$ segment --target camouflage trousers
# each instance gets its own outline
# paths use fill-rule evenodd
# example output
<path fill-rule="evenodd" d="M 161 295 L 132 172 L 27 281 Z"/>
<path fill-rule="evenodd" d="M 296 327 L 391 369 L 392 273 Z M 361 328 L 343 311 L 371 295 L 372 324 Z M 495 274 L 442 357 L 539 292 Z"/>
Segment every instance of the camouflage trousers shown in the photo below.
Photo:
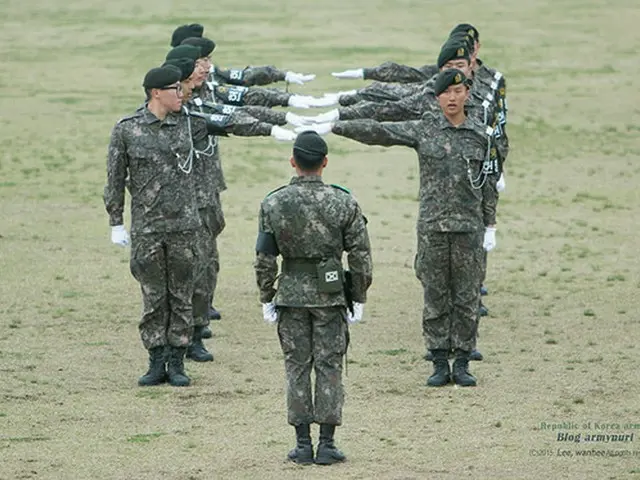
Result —
<path fill-rule="evenodd" d="M 188 345 L 193 329 L 192 304 L 194 277 L 198 255 L 198 248 L 194 241 L 194 232 L 177 232 L 137 235 L 132 236 L 130 270 L 135 279 L 140 283 L 143 303 L 142 316 L 138 327 L 144 347 L 148 349 L 159 346 L 169 345 L 178 347 Z"/>
<path fill-rule="evenodd" d="M 415 267 L 416 275 L 423 285 L 424 293 L 424 305 L 422 323 L 424 339 L 427 349 L 458 349 L 469 351 L 475 348 L 477 330 L 480 283 L 482 279 L 483 262 L 482 233 L 432 232 L 424 232 L 418 236 L 418 252 L 416 256 Z"/>
<path fill-rule="evenodd" d="M 212 303 L 220 267 L 217 243 L 217 238 L 224 228 L 225 224 L 224 217 L 219 205 L 198 209 L 203 227 L 197 233 L 196 238 L 201 256 L 196 268 L 193 297 L 193 313 L 195 326 L 205 326 L 209 325 L 208 313 L 209 307 Z"/>
<path fill-rule="evenodd" d="M 302 308 L 278 307 L 278 333 L 282 350 L 284 354 L 287 383 L 287 397 L 288 423 L 292 425 L 309 424 L 314 422 L 341 426 L 344 395 L 342 380 L 342 360 L 347 348 L 348 338 L 348 327 L 345 320 L 345 307 Z M 315 398 L 312 399 L 312 386 L 311 375 L 312 367 L 315 372 Z"/>

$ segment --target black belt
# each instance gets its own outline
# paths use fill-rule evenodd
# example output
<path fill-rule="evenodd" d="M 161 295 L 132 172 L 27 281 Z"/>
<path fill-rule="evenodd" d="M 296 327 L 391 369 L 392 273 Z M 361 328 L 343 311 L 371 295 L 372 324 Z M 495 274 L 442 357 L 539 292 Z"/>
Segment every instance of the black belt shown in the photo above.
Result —
<path fill-rule="evenodd" d="M 317 275 L 317 266 L 321 259 L 290 259 L 284 258 L 282 265 L 282 272 L 287 273 L 291 273 L 300 272 L 312 274 Z"/>

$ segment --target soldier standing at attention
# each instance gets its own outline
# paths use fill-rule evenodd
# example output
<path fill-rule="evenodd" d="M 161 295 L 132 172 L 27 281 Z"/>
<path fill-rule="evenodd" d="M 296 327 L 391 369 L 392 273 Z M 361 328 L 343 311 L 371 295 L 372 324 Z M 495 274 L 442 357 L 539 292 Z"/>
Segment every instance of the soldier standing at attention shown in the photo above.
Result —
<path fill-rule="evenodd" d="M 299 464 L 331 464 L 344 461 L 346 457 L 334 445 L 335 427 L 341 425 L 344 396 L 342 381 L 342 361 L 348 345 L 348 323 L 355 323 L 361 319 L 367 290 L 372 280 L 371 252 L 365 219 L 357 202 L 345 188 L 323 183 L 322 173 L 327 164 L 327 144 L 316 132 L 302 132 L 297 136 L 290 161 L 297 174 L 289 184 L 270 193 L 261 204 L 255 266 L 265 322 L 278 324 L 278 336 L 286 360 L 288 423 L 296 428 L 297 446 L 289 452 L 288 459 Z M 346 252 L 352 283 L 349 293 L 353 301 L 353 311 L 348 314 L 341 255 Z M 319 442 L 314 459 L 310 428 L 312 422 L 320 425 Z M 275 282 L 278 275 L 277 255 L 282 255 L 281 276 L 276 290 Z M 312 396 L 311 372 L 313 367 L 316 377 L 315 400 Z"/>
<path fill-rule="evenodd" d="M 143 310 L 139 328 L 143 344 L 149 353 L 150 370 L 138 380 L 141 386 L 160 384 L 168 380 L 173 386 L 186 386 L 190 382 L 184 371 L 184 355 L 192 333 L 192 298 L 197 256 L 197 246 L 194 241 L 196 231 L 201 227 L 191 169 L 192 134 L 183 118 L 174 115 L 182 109 L 181 70 L 173 64 L 148 71 L 143 82 L 148 102 L 134 114 L 119 121 L 112 131 L 107 160 L 107 184 L 104 191 L 104 199 L 112 230 L 112 242 L 121 245 L 128 243 L 128 236 L 123 223 L 125 179 L 129 173 L 129 188 L 131 195 L 131 247 L 130 271 L 142 287 Z"/>
<path fill-rule="evenodd" d="M 415 261 L 415 271 L 424 288 L 423 333 L 426 345 L 433 355 L 434 373 L 427 380 L 428 386 L 443 386 L 450 382 L 451 377 L 459 386 L 476 386 L 476 379 L 468 371 L 469 354 L 475 347 L 480 284 L 482 277 L 482 250 L 494 242 L 496 197 L 495 182 L 489 180 L 497 173 L 491 170 L 493 164 L 490 153 L 491 143 L 487 127 L 466 116 L 464 106 L 469 97 L 469 84 L 463 72 L 456 69 L 448 69 L 438 74 L 433 88 L 441 110 L 434 114 L 426 113 L 421 120 L 382 123 L 369 119 L 320 124 L 308 128 L 321 133 L 331 132 L 366 144 L 387 146 L 402 145 L 414 148 L 418 154 L 420 170 L 420 207 L 417 227 L 418 249 Z M 448 360 L 449 350 L 454 352 L 453 376 Z"/>

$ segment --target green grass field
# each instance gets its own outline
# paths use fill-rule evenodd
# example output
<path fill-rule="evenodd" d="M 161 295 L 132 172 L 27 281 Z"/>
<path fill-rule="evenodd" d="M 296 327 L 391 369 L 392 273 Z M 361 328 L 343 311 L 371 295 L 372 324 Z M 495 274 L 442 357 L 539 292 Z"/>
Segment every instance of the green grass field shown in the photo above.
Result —
<path fill-rule="evenodd" d="M 0 479 L 323 479 L 623 479 L 640 477 L 639 271 L 640 182 L 639 6 L 623 0 L 532 0 L 525 2 L 336 1 L 211 2 L 56 0 L 37 2 L 2 0 L 0 83 Z M 369 147 L 331 135 L 327 180 L 349 186 L 368 216 L 374 259 L 374 281 L 362 324 L 353 327 L 346 385 L 345 425 L 337 433 L 337 443 L 350 457 L 344 466 L 301 468 L 283 461 L 295 437 L 286 422 L 283 364 L 275 330 L 263 324 L 252 267 L 259 201 L 270 190 L 288 181 L 293 172 L 288 163 L 291 146 L 264 139 L 223 138 L 222 155 L 230 189 L 222 195 L 228 224 L 219 241 L 222 266 L 216 304 L 225 318 L 214 324 L 214 364 L 186 364 L 194 385 L 186 389 L 136 387 L 137 377 L 146 370 L 146 355 L 138 336 L 140 289 L 128 271 L 128 252 L 112 245 L 102 200 L 107 145 L 112 124 L 141 104 L 143 73 L 164 60 L 172 30 L 181 23 L 204 23 L 206 35 L 216 40 L 215 62 L 226 67 L 269 64 L 319 75 L 315 82 L 291 90 L 314 95 L 364 86 L 367 82 L 335 80 L 329 72 L 396 61 L 419 66 L 433 61 L 453 25 L 468 20 L 481 30 L 481 57 L 508 77 L 510 155 L 507 165 L 507 188 L 499 204 L 498 247 L 489 257 L 490 316 L 481 322 L 479 344 L 486 361 L 471 365 L 480 385 L 474 389 L 428 389 L 423 385 L 431 367 L 422 360 L 421 288 L 413 273 L 418 180 L 416 154 L 409 149 Z M 634 441 L 623 444 L 556 441 L 558 431 L 541 428 L 543 423 L 575 422 L 565 433 L 635 433 Z M 580 457 L 577 452 L 593 448 L 622 456 Z"/>

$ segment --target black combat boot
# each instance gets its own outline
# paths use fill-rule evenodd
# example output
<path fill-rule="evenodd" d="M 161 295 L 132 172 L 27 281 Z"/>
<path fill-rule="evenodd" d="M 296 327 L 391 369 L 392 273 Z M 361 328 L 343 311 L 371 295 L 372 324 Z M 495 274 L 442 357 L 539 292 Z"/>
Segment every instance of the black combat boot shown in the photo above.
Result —
<path fill-rule="evenodd" d="M 476 349 L 474 349 L 470 352 L 469 356 L 469 360 L 472 361 L 481 361 L 483 360 L 483 356 L 481 352 Z"/>
<path fill-rule="evenodd" d="M 149 349 L 149 368 L 146 374 L 139 378 L 138 383 L 139 386 L 150 386 L 162 384 L 167 381 L 167 374 L 165 366 L 165 346 L 160 346 Z"/>
<path fill-rule="evenodd" d="M 481 317 L 490 315 L 489 314 L 489 311 L 487 307 L 481 302 L 480 303 L 478 313 Z"/>
<path fill-rule="evenodd" d="M 449 355 L 449 351 L 446 349 L 434 349 L 436 350 L 431 350 L 433 358 L 434 372 L 427 380 L 427 386 L 443 386 L 449 384 L 451 377 L 451 372 L 448 359 Z"/>
<path fill-rule="evenodd" d="M 202 341 L 202 334 L 203 326 L 195 326 L 192 341 L 188 347 L 187 346 L 186 357 L 194 361 L 198 362 L 202 362 L 213 361 L 214 359 L 213 355 L 206 349 Z"/>
<path fill-rule="evenodd" d="M 221 320 L 221 318 L 222 318 L 220 313 L 214 306 L 210 306 L 208 312 L 208 318 L 211 320 Z"/>
<path fill-rule="evenodd" d="M 456 358 L 453 365 L 453 379 L 456 384 L 463 387 L 476 386 L 477 382 L 475 377 L 469 373 L 468 369 L 469 361 L 469 352 L 461 350 L 456 350 L 455 354 Z"/>
<path fill-rule="evenodd" d="M 171 346 L 169 349 L 168 366 L 167 371 L 169 379 L 169 383 L 173 386 L 188 386 L 190 383 L 190 379 L 186 374 L 184 370 L 184 359 L 186 348 L 184 347 L 175 347 Z"/>
<path fill-rule="evenodd" d="M 308 465 L 313 463 L 313 448 L 310 433 L 310 424 L 303 424 L 295 426 L 296 434 L 296 447 L 288 453 L 288 460 L 303 465 Z"/>
<path fill-rule="evenodd" d="M 319 442 L 315 459 L 315 463 L 321 465 L 329 465 L 345 461 L 347 457 L 335 446 L 334 441 L 335 425 L 324 424 L 320 424 L 320 431 Z"/>
<path fill-rule="evenodd" d="M 213 334 L 211 330 L 208 326 L 204 326 L 201 333 L 201 338 L 204 339 L 209 339 L 213 337 Z"/>

